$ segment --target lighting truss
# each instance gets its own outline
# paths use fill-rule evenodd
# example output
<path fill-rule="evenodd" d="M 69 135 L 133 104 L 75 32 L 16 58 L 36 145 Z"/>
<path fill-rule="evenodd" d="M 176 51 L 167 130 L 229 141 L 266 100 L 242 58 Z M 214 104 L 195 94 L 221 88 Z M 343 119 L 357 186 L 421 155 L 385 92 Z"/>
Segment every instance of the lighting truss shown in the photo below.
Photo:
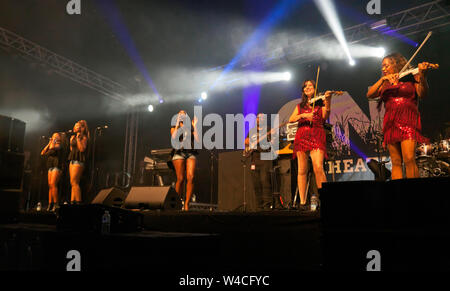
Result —
<path fill-rule="evenodd" d="M 53 71 L 82 85 L 97 91 L 118 101 L 122 102 L 125 100 L 122 94 L 126 89 L 125 87 L 118 83 L 70 60 L 47 49 L 12 32 L 4 28 L 0 27 L 0 46 L 8 50 L 12 49 L 16 53 L 27 59 L 49 66 Z"/>
<path fill-rule="evenodd" d="M 391 31 L 398 32 L 405 36 L 411 35 L 449 25 L 450 23 L 450 7 L 444 3 L 444 0 L 437 0 L 398 12 L 390 15 L 384 18 Z M 287 46 L 278 48 L 268 53 L 255 56 L 241 62 L 235 67 L 244 69 L 253 64 L 258 64 L 266 68 L 286 63 L 287 62 L 302 63 L 321 58 L 319 53 L 311 53 L 311 50 L 305 50 L 306 44 L 317 41 L 336 40 L 333 32 L 319 37 L 305 39 Z M 361 24 L 344 29 L 344 34 L 348 44 L 353 44 L 366 41 L 375 41 L 386 37 L 378 31 L 371 28 L 374 22 L 366 22 Z M 222 69 L 227 65 L 222 65 L 207 71 L 213 71 Z"/>

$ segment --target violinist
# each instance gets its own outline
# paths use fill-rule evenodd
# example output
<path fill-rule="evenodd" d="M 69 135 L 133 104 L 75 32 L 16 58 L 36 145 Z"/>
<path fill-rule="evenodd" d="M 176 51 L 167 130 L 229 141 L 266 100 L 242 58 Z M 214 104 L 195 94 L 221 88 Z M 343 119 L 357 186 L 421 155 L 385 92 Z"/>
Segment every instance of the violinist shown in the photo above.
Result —
<path fill-rule="evenodd" d="M 298 187 L 300 195 L 300 210 L 306 210 L 306 203 L 307 197 L 306 188 L 308 168 L 308 153 L 313 161 L 312 162 L 317 188 L 321 189 L 323 182 L 326 182 L 326 177 L 323 165 L 326 154 L 326 134 L 323 122 L 329 118 L 331 107 L 331 99 L 332 91 L 326 91 L 323 102 L 320 101 L 312 106 L 309 101 L 314 97 L 316 81 L 311 80 L 306 80 L 302 86 L 302 102 L 298 104 L 290 117 L 289 122 L 298 122 L 298 127 L 294 142 L 293 155 L 293 159 L 297 158 L 298 164 Z"/>
<path fill-rule="evenodd" d="M 415 153 L 416 143 L 427 143 L 430 141 L 421 135 L 421 124 L 420 115 L 418 109 L 418 99 L 426 96 L 428 92 L 428 86 L 426 76 L 427 71 L 431 68 L 435 68 L 438 66 L 425 62 L 419 64 L 417 74 L 399 78 L 399 72 L 403 69 L 410 69 L 410 67 L 404 68 L 408 61 L 399 53 L 394 53 L 387 56 L 383 59 L 381 68 L 382 76 L 376 83 L 369 88 L 367 95 L 368 99 L 380 97 L 379 106 L 384 102 L 385 110 L 383 125 L 383 131 L 384 137 L 383 146 L 387 148 L 391 157 L 392 169 L 392 179 L 403 179 L 402 165 L 402 161 L 405 165 L 406 171 L 406 178 L 418 178 L 419 174 L 415 159 Z"/>

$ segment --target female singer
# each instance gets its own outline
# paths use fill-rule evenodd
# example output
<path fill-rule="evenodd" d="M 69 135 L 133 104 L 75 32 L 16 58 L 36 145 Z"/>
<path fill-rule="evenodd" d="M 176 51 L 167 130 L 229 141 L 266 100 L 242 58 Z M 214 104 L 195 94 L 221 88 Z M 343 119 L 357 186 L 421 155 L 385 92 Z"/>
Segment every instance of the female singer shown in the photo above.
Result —
<path fill-rule="evenodd" d="M 49 195 L 49 202 L 47 210 L 54 212 L 59 207 L 58 202 L 59 202 L 58 195 L 58 184 L 60 179 L 62 175 L 64 164 L 64 145 L 63 136 L 59 132 L 55 132 L 52 136 L 48 144 L 44 148 L 41 152 L 41 156 L 46 156 L 47 158 L 48 177 Z"/>
<path fill-rule="evenodd" d="M 307 197 L 306 189 L 308 166 L 308 153 L 311 156 L 315 178 L 318 189 L 321 189 L 323 182 L 326 182 L 326 177 L 323 165 L 324 159 L 326 156 L 326 133 L 323 125 L 326 119 L 328 119 L 330 112 L 331 91 L 326 91 L 324 102 L 316 103 L 314 107 L 314 112 L 309 100 L 314 96 L 315 90 L 315 81 L 311 80 L 306 80 L 302 86 L 302 99 L 301 103 L 297 105 L 288 122 L 298 122 L 298 127 L 294 142 L 293 154 L 293 158 L 298 160 L 298 187 L 300 195 L 300 208 L 305 209 Z"/>
<path fill-rule="evenodd" d="M 419 174 L 415 159 L 415 153 L 416 143 L 428 143 L 428 139 L 424 138 L 420 133 L 421 129 L 421 124 L 420 115 L 418 109 L 418 98 L 422 98 L 426 96 L 428 91 L 428 86 L 426 78 L 426 72 L 433 65 L 425 62 L 418 65 L 419 73 L 412 78 L 400 81 L 398 74 L 408 61 L 399 53 L 395 53 L 385 57 L 382 62 L 382 77 L 373 85 L 368 90 L 367 97 L 370 98 L 380 97 L 379 105 L 384 101 L 385 108 L 385 112 L 383 124 L 383 131 L 384 137 L 383 146 L 387 147 L 391 158 L 392 168 L 392 179 L 403 179 L 402 166 L 403 161 L 406 169 L 406 178 L 417 178 Z"/>
<path fill-rule="evenodd" d="M 177 179 L 175 189 L 178 194 L 181 198 L 182 193 L 182 189 L 185 175 L 186 172 L 187 183 L 186 188 L 186 197 L 183 209 L 184 211 L 188 211 L 191 197 L 193 192 L 194 182 L 194 176 L 196 164 L 196 155 L 198 155 L 197 151 L 193 149 L 194 145 L 194 139 L 198 142 L 199 140 L 196 126 L 197 124 L 197 119 L 195 116 L 192 122 L 192 128 L 190 129 L 191 143 L 190 149 L 181 148 L 174 150 L 174 154 L 172 160 L 176 173 Z M 174 141 L 178 135 L 178 140 L 181 144 L 184 140 L 185 135 L 187 135 L 185 123 L 189 120 L 188 116 L 184 110 L 180 110 L 177 117 L 176 126 L 171 128 L 171 137 Z"/>
<path fill-rule="evenodd" d="M 69 168 L 71 188 L 71 204 L 80 204 L 82 199 L 81 194 L 80 182 L 87 159 L 87 148 L 90 137 L 88 126 L 85 120 L 81 120 L 74 124 L 73 132 L 74 134 L 70 139 L 70 151 L 68 159 L 69 161 Z"/>

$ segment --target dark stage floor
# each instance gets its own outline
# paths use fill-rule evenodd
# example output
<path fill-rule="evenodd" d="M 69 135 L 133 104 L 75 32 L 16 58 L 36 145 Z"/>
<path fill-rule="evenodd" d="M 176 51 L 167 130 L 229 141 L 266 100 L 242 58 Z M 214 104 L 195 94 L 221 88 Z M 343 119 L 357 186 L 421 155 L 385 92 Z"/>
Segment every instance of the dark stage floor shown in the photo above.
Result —
<path fill-rule="evenodd" d="M 248 212 L 193 211 L 131 211 L 118 208 L 110 208 L 112 215 L 121 218 L 116 220 L 117 228 L 109 235 L 100 235 L 93 225 L 100 221 L 98 214 L 104 213 L 103 205 L 68 206 L 61 208 L 58 217 L 53 213 L 32 211 L 20 213 L 14 222 L 0 224 L 0 240 L 2 251 L 1 269 L 38 270 L 49 270 L 64 271 L 67 263 L 66 255 L 69 250 L 79 250 L 83 257 L 82 270 L 130 270 L 143 271 L 156 268 L 160 271 L 169 270 L 181 272 L 188 270 L 201 272 L 240 270 L 285 272 L 310 271 L 367 271 L 370 260 L 369 251 L 375 251 L 382 255 L 381 270 L 392 271 L 450 271 L 450 210 L 450 199 L 447 194 L 450 184 L 450 178 L 435 178 L 385 182 L 364 181 L 327 183 L 321 191 L 321 211 L 311 212 L 287 211 Z M 432 204 L 424 205 L 421 200 L 433 196 Z M 127 224 L 139 223 L 139 232 L 132 227 L 123 227 Z"/>

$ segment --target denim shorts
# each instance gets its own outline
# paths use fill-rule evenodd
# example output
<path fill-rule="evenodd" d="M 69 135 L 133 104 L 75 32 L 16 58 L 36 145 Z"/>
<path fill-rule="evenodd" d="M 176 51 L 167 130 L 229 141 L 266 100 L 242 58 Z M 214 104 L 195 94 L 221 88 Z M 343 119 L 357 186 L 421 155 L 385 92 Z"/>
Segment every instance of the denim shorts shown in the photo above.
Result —
<path fill-rule="evenodd" d="M 185 159 L 183 160 L 190 159 L 196 159 L 196 157 L 194 153 L 188 152 L 179 152 L 175 154 L 174 155 L 172 159 L 172 160 L 176 160 Z"/>
<path fill-rule="evenodd" d="M 48 172 L 56 171 L 60 171 L 61 173 L 62 170 L 60 168 L 56 167 L 52 167 L 48 169 Z"/>
<path fill-rule="evenodd" d="M 70 165 L 77 165 L 84 166 L 84 162 L 82 162 L 75 160 L 71 160 L 70 163 Z"/>

